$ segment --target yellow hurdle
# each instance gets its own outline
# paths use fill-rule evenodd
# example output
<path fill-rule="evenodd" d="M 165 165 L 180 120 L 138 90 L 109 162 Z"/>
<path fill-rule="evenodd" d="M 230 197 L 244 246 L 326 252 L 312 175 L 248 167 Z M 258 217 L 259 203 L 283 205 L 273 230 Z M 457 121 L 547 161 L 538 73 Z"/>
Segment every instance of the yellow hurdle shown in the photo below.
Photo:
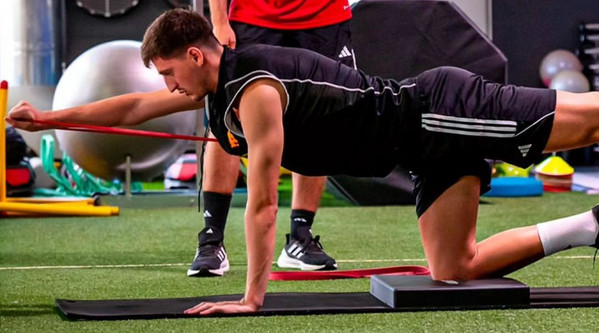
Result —
<path fill-rule="evenodd" d="M 49 214 L 50 215 L 68 215 L 91 216 L 105 216 L 118 215 L 119 211 L 119 207 L 105 206 L 71 205 L 65 204 L 37 204 L 13 202 L 0 202 L 0 211 L 8 211 L 24 213 Z"/>
<path fill-rule="evenodd" d="M 6 179 L 6 125 L 5 118 L 7 114 L 8 102 L 8 82 L 3 80 L 0 84 L 0 169 L 0 216 L 58 215 L 79 216 L 110 216 L 119 214 L 119 207 L 109 206 L 96 206 L 93 198 L 7 198 Z"/>
<path fill-rule="evenodd" d="M 8 202 L 33 203 L 58 204 L 67 204 L 90 205 L 95 205 L 95 198 L 84 198 L 62 197 L 7 197 L 5 201 Z"/>
<path fill-rule="evenodd" d="M 8 100 L 8 82 L 3 80 L 0 84 L 0 148 L 0 153 L 0 202 L 6 201 L 6 134 L 6 129 L 5 118 L 7 114 Z"/>

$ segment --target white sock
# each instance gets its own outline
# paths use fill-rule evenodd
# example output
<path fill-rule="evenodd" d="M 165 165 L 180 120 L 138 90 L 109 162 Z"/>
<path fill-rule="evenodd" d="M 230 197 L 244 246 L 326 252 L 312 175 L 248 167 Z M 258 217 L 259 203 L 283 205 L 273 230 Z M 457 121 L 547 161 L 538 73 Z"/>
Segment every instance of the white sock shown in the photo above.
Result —
<path fill-rule="evenodd" d="M 574 247 L 585 246 L 589 246 L 595 243 L 599 230 L 599 224 L 590 210 L 588 212 L 551 221 L 537 224 L 538 233 L 546 256 Z"/>

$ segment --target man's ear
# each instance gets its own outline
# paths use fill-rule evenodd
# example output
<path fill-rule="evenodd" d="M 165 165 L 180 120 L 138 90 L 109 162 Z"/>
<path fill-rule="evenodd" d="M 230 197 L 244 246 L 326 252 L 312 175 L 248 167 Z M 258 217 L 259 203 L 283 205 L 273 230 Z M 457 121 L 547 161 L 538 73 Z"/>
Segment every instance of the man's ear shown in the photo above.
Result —
<path fill-rule="evenodd" d="M 194 62 L 199 66 L 202 66 L 204 62 L 204 57 L 203 53 L 199 48 L 195 47 L 189 47 L 187 50 L 187 57 Z"/>

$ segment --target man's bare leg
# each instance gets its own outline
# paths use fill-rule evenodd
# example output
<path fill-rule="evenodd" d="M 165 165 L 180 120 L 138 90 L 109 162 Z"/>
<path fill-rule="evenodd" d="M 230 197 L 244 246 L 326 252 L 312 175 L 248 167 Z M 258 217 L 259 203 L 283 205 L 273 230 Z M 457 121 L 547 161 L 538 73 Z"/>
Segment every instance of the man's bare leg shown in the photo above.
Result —
<path fill-rule="evenodd" d="M 599 143 L 599 92 L 592 92 L 579 94 L 561 91 L 557 91 L 556 109 L 554 123 L 550 137 L 545 149 L 546 152 L 553 152 L 566 150 L 588 146 L 592 144 Z"/>
<path fill-rule="evenodd" d="M 292 209 L 298 209 L 316 212 L 319 206 L 321 198 L 327 179 L 326 177 L 312 177 L 304 176 L 293 172 L 292 177 L 293 186 L 292 199 Z"/>
<path fill-rule="evenodd" d="M 491 276 L 501 276 L 525 266 L 547 255 L 559 251 L 560 247 L 552 246 L 547 243 L 569 244 L 573 246 L 598 245 L 599 225 L 596 214 L 587 212 L 570 217 L 533 226 L 514 229 L 497 234 L 479 243 L 475 239 L 480 183 L 478 177 L 466 176 L 448 189 L 436 200 L 420 218 L 419 223 L 424 248 L 434 279 L 473 279 Z M 599 142 L 599 93 L 595 92 L 580 94 L 557 91 L 556 110 L 553 127 L 545 151 L 550 152 L 570 149 L 587 146 Z M 596 206 L 592 211 L 599 211 Z M 542 240 L 538 231 L 543 235 Z"/>
<path fill-rule="evenodd" d="M 434 202 L 420 218 L 419 223 L 423 245 L 433 278 L 442 280 L 447 279 L 454 279 L 467 280 L 492 276 L 499 276 L 522 267 L 543 257 L 543 249 L 535 226 L 509 230 L 493 236 L 477 244 L 476 239 L 476 223 L 479 203 L 480 181 L 477 176 L 465 176 L 448 189 Z"/>
<path fill-rule="evenodd" d="M 206 192 L 212 192 L 224 194 L 232 194 L 236 187 L 239 170 L 240 157 L 227 154 L 217 143 L 213 142 L 207 143 L 204 155 L 204 171 L 202 189 Z"/>

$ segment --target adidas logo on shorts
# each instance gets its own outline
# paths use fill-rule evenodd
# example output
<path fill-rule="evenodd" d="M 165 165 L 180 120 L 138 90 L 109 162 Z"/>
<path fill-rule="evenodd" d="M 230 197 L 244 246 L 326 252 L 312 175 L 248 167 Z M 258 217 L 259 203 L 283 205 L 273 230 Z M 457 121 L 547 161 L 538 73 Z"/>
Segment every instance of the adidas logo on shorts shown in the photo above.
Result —
<path fill-rule="evenodd" d="M 530 149 L 532 146 L 532 144 L 525 144 L 527 145 L 518 146 L 518 148 L 523 157 L 527 157 L 526 156 L 530 150 Z"/>

